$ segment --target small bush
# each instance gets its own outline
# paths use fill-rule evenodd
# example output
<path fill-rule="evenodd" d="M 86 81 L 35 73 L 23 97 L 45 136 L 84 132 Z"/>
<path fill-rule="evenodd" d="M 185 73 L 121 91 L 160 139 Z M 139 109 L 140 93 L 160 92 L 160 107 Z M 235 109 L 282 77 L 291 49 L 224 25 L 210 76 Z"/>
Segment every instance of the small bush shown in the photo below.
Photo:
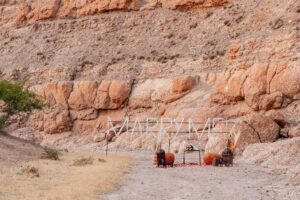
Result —
<path fill-rule="evenodd" d="M 36 94 L 29 90 L 24 88 L 25 84 L 25 81 L 24 81 L 17 83 L 12 83 L 8 81 L 4 80 L 0 80 L 0 99 L 4 101 L 6 103 L 6 107 L 5 111 L 10 115 L 15 113 L 24 111 L 25 112 L 31 111 L 34 109 L 41 109 L 43 106 L 42 102 L 39 99 Z"/>
<path fill-rule="evenodd" d="M 68 153 L 70 151 L 66 148 L 62 149 L 59 151 L 64 152 Z"/>
<path fill-rule="evenodd" d="M 46 148 L 45 146 L 44 151 L 42 154 L 41 158 L 44 159 L 59 160 L 59 157 L 62 153 L 58 150 L 47 147 Z"/>
<path fill-rule="evenodd" d="M 19 174 L 21 175 L 25 175 L 32 178 L 36 177 L 40 177 L 40 176 L 38 168 L 31 166 L 26 166 L 26 167 L 21 169 Z"/>
<path fill-rule="evenodd" d="M 92 165 L 94 161 L 93 157 L 90 157 L 86 158 L 82 158 L 75 160 L 74 159 L 73 166 L 79 166 Z"/>
<path fill-rule="evenodd" d="M 7 118 L 8 117 L 0 117 L 0 129 L 4 127 L 5 127 L 6 122 Z"/>
<path fill-rule="evenodd" d="M 98 161 L 104 163 L 106 162 L 106 160 L 101 158 L 99 158 Z"/>

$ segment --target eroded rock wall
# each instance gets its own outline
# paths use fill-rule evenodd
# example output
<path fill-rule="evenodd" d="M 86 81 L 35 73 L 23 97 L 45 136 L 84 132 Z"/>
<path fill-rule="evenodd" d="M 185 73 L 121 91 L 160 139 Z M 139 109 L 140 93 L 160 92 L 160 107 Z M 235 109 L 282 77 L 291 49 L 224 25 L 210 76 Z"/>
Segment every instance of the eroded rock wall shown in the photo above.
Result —
<path fill-rule="evenodd" d="M 54 0 L 45 2 L 39 1 L 2 1 L 0 3 L 0 48 L 1 56 L 0 60 L 1 78 L 13 81 L 27 79 L 29 87 L 39 95 L 48 105 L 43 111 L 36 111 L 26 118 L 25 122 L 14 116 L 9 127 L 13 130 L 25 127 L 31 127 L 35 129 L 36 140 L 44 144 L 60 144 L 70 145 L 76 143 L 84 144 L 97 142 L 99 146 L 103 145 L 103 133 L 107 128 L 107 116 L 120 121 L 126 116 L 143 119 L 149 116 L 169 118 L 180 120 L 189 118 L 204 122 L 209 118 L 223 118 L 237 122 L 236 131 L 242 133 L 237 147 L 239 153 L 250 145 L 256 143 L 271 143 L 290 137 L 299 137 L 300 91 L 300 39 L 299 35 L 300 5 L 297 1 L 230 1 L 212 0 L 162 1 L 78 1 Z M 180 135 L 170 144 L 173 151 L 182 151 L 187 143 L 191 142 L 208 152 L 218 153 L 226 146 L 229 134 L 212 133 L 204 135 L 201 139 L 193 136 L 188 140 L 185 135 Z M 134 150 L 141 149 L 152 149 L 155 142 L 154 137 L 137 134 L 130 135 L 124 134 L 117 138 L 111 133 L 110 140 L 112 146 Z M 211 129 L 225 131 L 229 128 L 216 123 Z M 203 125 L 198 125 L 197 132 L 206 129 Z M 169 142 L 165 138 L 164 145 Z"/>
<path fill-rule="evenodd" d="M 192 10 L 221 6 L 229 2 L 226 0 L 187 0 L 183 1 L 155 0 L 94 0 L 90 1 L 82 0 L 46 0 L 42 1 L 38 0 L 14 1 L 3 0 L 0 4 L 0 13 L 2 16 L 1 21 L 10 25 L 22 25 L 43 20 L 59 19 L 66 18 L 77 18 L 85 16 L 94 15 L 106 12 L 117 11 L 123 11 L 146 10 L 162 7 L 170 9 Z"/>

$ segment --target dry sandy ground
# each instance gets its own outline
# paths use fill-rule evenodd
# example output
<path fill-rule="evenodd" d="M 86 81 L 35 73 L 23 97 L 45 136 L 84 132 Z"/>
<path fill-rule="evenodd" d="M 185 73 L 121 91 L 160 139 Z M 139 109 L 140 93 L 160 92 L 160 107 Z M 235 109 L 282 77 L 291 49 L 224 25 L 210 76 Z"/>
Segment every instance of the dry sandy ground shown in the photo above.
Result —
<path fill-rule="evenodd" d="M 231 168 L 199 167 L 184 167 L 164 169 L 159 169 L 151 167 L 151 160 L 150 155 L 136 156 L 138 161 L 133 171 L 129 176 L 128 182 L 117 191 L 106 195 L 100 198 L 106 200 L 152 200 L 156 199 L 167 200 L 187 199 L 192 200 L 202 200 L 206 199 L 215 200 L 255 200 L 259 199 L 266 200 L 300 200 L 300 180 L 286 176 L 282 171 L 268 169 L 256 166 L 239 163 L 235 164 L 235 166 Z"/>
<path fill-rule="evenodd" d="M 18 164 L 12 164 L 8 166 L 0 166 L 0 200 L 93 200 L 103 193 L 110 192 L 121 185 L 125 173 L 127 173 L 132 163 L 131 159 L 127 157 L 114 155 L 107 158 L 102 154 L 87 152 L 64 152 L 59 161 L 41 159 L 37 159 L 29 161 L 19 161 Z M 74 166 L 74 161 L 83 158 L 93 157 L 93 162 L 94 163 L 82 166 Z M 27 173 L 23 173 L 22 169 L 27 166 L 38 168 L 39 173 L 39 177 L 34 177 Z M 99 162 L 98 158 L 105 159 L 105 162 Z"/>

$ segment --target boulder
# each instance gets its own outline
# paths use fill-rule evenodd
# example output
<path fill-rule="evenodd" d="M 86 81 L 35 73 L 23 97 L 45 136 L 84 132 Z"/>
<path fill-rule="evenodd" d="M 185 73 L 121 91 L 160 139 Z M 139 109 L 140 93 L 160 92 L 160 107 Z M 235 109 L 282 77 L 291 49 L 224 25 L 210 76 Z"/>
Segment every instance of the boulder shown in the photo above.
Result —
<path fill-rule="evenodd" d="M 95 81 L 77 81 L 75 82 L 74 83 L 73 90 L 68 100 L 69 107 L 75 110 L 82 110 L 90 108 L 93 108 L 94 104 L 94 101 L 96 97 L 98 86 L 97 82 Z"/>
<path fill-rule="evenodd" d="M 65 132 L 70 131 L 72 125 L 69 111 L 67 110 L 53 109 L 55 110 L 47 110 L 44 115 L 43 119 L 44 119 L 43 127 L 43 131 L 48 134 L 53 134 Z"/>
<path fill-rule="evenodd" d="M 224 105 L 218 110 L 222 111 L 222 117 L 226 119 L 235 119 L 252 113 L 253 111 L 253 109 L 248 106 L 245 102 L 239 102 L 233 105 Z M 220 117 L 220 114 L 219 115 Z"/>
<path fill-rule="evenodd" d="M 247 77 L 245 70 L 229 70 L 231 71 L 226 70 L 222 75 L 218 76 L 212 93 L 210 98 L 212 103 L 226 104 L 230 104 L 235 103 L 244 99 L 243 86 L 244 83 Z"/>
<path fill-rule="evenodd" d="M 39 95 L 43 90 L 45 100 L 47 104 L 51 105 L 49 106 L 57 105 L 61 105 L 66 108 L 68 108 L 68 99 L 73 89 L 73 83 L 71 82 L 59 82 L 57 83 L 51 83 L 45 84 L 41 87 L 45 87 L 43 89 L 39 88 L 36 89 L 41 91 L 38 92 Z"/>
<path fill-rule="evenodd" d="M 268 117 L 277 123 L 280 127 L 284 127 L 288 125 L 289 123 L 287 118 L 283 113 L 283 111 L 275 110 L 271 110 L 267 112 L 266 111 L 265 116 L 267 116 Z"/>
<path fill-rule="evenodd" d="M 286 111 L 294 114 L 295 115 L 299 116 L 300 114 L 300 100 L 296 100 L 298 101 L 295 101 L 288 105 L 288 108 L 287 106 Z"/>
<path fill-rule="evenodd" d="M 141 108 L 149 108 L 153 107 L 156 103 L 164 103 L 171 95 L 172 97 L 172 80 L 170 79 L 149 79 L 144 82 L 138 84 L 137 83 L 133 89 L 129 99 L 129 107 L 134 109 Z"/>
<path fill-rule="evenodd" d="M 239 153 L 243 151 L 247 145 L 260 142 L 258 134 L 253 130 L 253 128 L 248 125 L 244 120 L 240 119 L 235 121 L 236 125 L 228 124 L 217 124 L 208 134 L 208 141 L 205 147 L 205 152 L 210 153 L 219 153 L 227 147 L 228 141 L 231 137 L 231 135 L 238 134 L 239 132 L 240 136 L 237 142 L 237 150 L 236 148 L 237 153 Z"/>
<path fill-rule="evenodd" d="M 98 89 L 97 90 L 97 95 L 95 99 L 94 106 L 97 109 L 108 109 L 110 104 L 109 90 L 111 83 L 111 81 L 103 80 L 99 85 Z"/>
<path fill-rule="evenodd" d="M 196 84 L 196 79 L 194 77 L 190 76 L 180 76 L 182 77 L 177 77 L 172 80 L 172 92 L 175 93 L 181 93 L 192 89 Z"/>
<path fill-rule="evenodd" d="M 300 70 L 299 66 L 276 65 L 275 65 L 274 67 L 272 79 L 270 81 L 270 93 L 276 92 L 279 91 L 283 93 L 285 95 L 292 98 L 293 96 L 298 94 L 300 91 L 300 80 L 299 73 L 300 75 Z"/>
<path fill-rule="evenodd" d="M 300 125 L 296 125 L 298 126 L 293 127 L 289 130 L 288 135 L 290 137 L 300 137 Z"/>
<path fill-rule="evenodd" d="M 259 108 L 259 110 L 265 110 L 276 109 L 281 108 L 284 100 L 283 94 L 280 92 L 274 92 L 274 93 L 267 95 L 261 96 Z"/>
<path fill-rule="evenodd" d="M 252 66 L 249 70 L 245 71 L 245 73 L 247 77 L 245 81 L 242 86 L 243 88 L 243 96 L 244 94 L 245 101 L 252 109 L 257 110 L 259 109 L 259 103 L 260 97 L 261 95 L 266 93 L 267 87 L 267 81 L 266 76 L 268 68 L 268 65 L 264 64 L 257 64 Z"/>
<path fill-rule="evenodd" d="M 271 119 L 260 114 L 251 114 L 247 116 L 236 120 L 235 121 L 235 125 L 227 124 L 221 123 L 223 124 L 218 124 L 209 132 L 208 137 L 208 141 L 204 150 L 209 153 L 219 153 L 227 146 L 227 142 L 231 134 L 236 133 L 234 134 L 240 133 L 240 137 L 237 143 L 237 152 L 241 152 L 250 144 L 264 142 L 274 142 L 279 137 L 280 127 Z"/>
<path fill-rule="evenodd" d="M 273 142 L 277 140 L 279 136 L 279 133 L 280 129 L 279 125 L 274 122 L 273 120 L 268 117 L 264 116 L 260 114 L 255 113 L 248 116 L 247 116 L 245 120 L 248 125 L 258 134 L 260 141 L 260 142 L 264 143 L 269 142 Z"/>
<path fill-rule="evenodd" d="M 96 96 L 94 103 L 94 108 L 99 109 L 117 109 L 121 107 L 122 105 L 128 98 L 131 92 L 132 82 L 131 80 L 115 80 L 111 81 L 103 80 L 99 85 L 97 89 Z"/>
<path fill-rule="evenodd" d="M 117 80 L 113 80 L 109 88 L 109 95 L 112 103 L 119 105 L 123 104 L 125 100 L 129 97 L 131 91 L 132 81 L 125 81 Z"/>

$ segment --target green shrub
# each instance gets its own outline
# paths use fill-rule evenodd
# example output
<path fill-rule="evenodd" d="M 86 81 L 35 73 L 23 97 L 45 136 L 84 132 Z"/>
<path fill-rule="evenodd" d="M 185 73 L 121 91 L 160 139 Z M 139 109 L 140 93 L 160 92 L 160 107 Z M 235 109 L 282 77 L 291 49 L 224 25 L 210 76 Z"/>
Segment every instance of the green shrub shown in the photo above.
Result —
<path fill-rule="evenodd" d="M 33 110 L 34 109 L 41 109 L 43 106 L 42 102 L 39 99 L 36 94 L 29 90 L 24 88 L 25 82 L 26 81 L 24 81 L 17 83 L 12 83 L 8 81 L 4 80 L 0 80 L 0 99 L 4 101 L 6 103 L 6 107 L 5 111 L 10 115 L 15 113 L 25 111 L 23 112 L 28 112 Z"/>
<path fill-rule="evenodd" d="M 4 127 L 5 127 L 5 122 L 6 124 L 7 117 L 0 117 L 0 129 Z"/>

